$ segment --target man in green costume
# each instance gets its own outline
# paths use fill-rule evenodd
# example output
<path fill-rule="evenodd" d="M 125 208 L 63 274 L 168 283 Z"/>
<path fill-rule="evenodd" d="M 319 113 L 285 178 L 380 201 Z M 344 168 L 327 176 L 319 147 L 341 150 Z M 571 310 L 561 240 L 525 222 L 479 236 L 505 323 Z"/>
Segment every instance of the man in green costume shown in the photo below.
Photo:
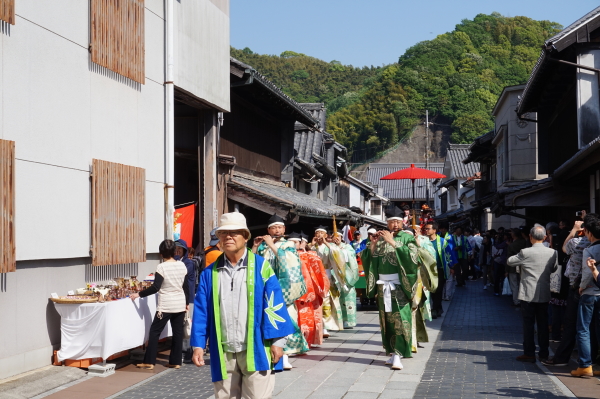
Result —
<path fill-rule="evenodd" d="M 418 290 L 417 277 L 419 266 L 419 259 L 418 246 L 414 236 L 408 233 L 402 232 L 402 222 L 403 212 L 397 208 L 387 213 L 388 230 L 381 230 L 362 254 L 362 261 L 368 271 L 367 284 L 367 295 L 372 298 L 377 294 L 383 347 L 388 355 L 392 355 L 387 364 L 391 363 L 393 370 L 399 370 L 403 367 L 400 358 L 405 357 L 412 357 L 412 316 L 411 312 L 414 297 Z"/>

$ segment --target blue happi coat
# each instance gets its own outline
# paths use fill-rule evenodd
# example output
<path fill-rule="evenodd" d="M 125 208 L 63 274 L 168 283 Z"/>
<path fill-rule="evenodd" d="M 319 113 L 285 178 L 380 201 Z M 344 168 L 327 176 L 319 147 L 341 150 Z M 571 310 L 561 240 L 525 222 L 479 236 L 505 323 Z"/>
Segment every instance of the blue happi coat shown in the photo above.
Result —
<path fill-rule="evenodd" d="M 260 256 L 248 251 L 247 285 L 248 301 L 247 368 L 251 371 L 282 370 L 282 359 L 276 365 L 272 366 L 270 348 L 272 339 L 284 337 L 294 333 L 294 328 L 287 311 L 279 283 L 270 264 Z M 221 343 L 220 306 L 219 296 L 214 294 L 219 292 L 218 272 L 216 266 L 225 261 L 223 254 L 216 261 L 202 272 L 195 299 L 191 336 L 191 346 L 195 347 L 206 348 L 207 338 L 211 341 L 210 350 L 212 382 L 216 382 L 227 378 L 225 358 Z"/>

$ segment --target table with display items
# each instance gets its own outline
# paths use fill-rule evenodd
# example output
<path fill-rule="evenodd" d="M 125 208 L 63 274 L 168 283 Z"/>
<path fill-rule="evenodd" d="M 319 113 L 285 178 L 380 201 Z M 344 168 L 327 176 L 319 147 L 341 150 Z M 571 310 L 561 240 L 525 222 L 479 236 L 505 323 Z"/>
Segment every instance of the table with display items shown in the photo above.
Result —
<path fill-rule="evenodd" d="M 107 360 L 116 355 L 142 345 L 148 340 L 150 327 L 156 312 L 157 302 L 157 296 L 153 295 L 145 298 L 139 298 L 134 301 L 128 298 L 105 302 L 74 304 L 68 304 L 54 303 L 55 307 L 61 318 L 61 348 L 56 353 L 56 360 L 60 363 L 81 367 Z M 160 339 L 172 336 L 170 321 L 161 334 Z"/>

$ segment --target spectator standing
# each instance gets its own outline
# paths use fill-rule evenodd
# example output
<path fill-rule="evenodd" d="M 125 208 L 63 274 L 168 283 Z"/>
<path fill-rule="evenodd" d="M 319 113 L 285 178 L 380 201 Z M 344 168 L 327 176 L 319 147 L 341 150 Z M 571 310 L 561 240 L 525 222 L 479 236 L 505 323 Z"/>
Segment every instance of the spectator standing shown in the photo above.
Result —
<path fill-rule="evenodd" d="M 523 249 L 527 247 L 527 244 L 525 240 L 522 236 L 520 231 L 517 227 L 510 230 L 510 233 L 514 241 L 508 245 L 507 258 L 516 255 Z M 505 270 L 506 275 L 509 279 L 510 285 L 513 295 L 513 305 L 518 307 L 519 303 L 518 295 L 519 293 L 519 287 L 520 275 L 518 272 L 516 267 L 512 267 L 507 264 Z"/>
<path fill-rule="evenodd" d="M 216 228 L 210 232 L 211 239 L 208 246 L 204 249 L 204 266 L 203 268 L 212 264 L 216 261 L 219 256 L 223 253 L 220 248 L 219 244 L 219 240 L 216 234 Z"/>
<path fill-rule="evenodd" d="M 499 233 L 495 240 L 494 244 L 492 247 L 492 259 L 494 274 L 494 295 L 498 296 L 502 293 L 502 289 L 503 281 L 506 275 L 506 270 L 505 272 L 508 245 L 505 240 L 505 236 L 504 233 Z"/>
<path fill-rule="evenodd" d="M 507 259 L 507 265 L 512 267 L 519 266 L 521 274 L 518 298 L 521 302 L 521 311 L 523 318 L 523 346 L 524 354 L 515 358 L 519 361 L 535 363 L 535 337 L 534 324 L 538 325 L 538 333 L 539 356 L 540 360 L 547 360 L 549 352 L 548 311 L 548 303 L 550 299 L 550 274 L 556 270 L 558 263 L 558 256 L 556 251 L 545 247 L 542 243 L 547 233 L 543 226 L 534 226 L 530 232 L 531 248 L 524 248 L 519 253 Z"/>
<path fill-rule="evenodd" d="M 569 290 L 565 315 L 564 325 L 561 338 L 560 343 L 555 352 L 555 356 L 542 363 L 548 366 L 566 366 L 568 363 L 576 343 L 577 325 L 577 316 L 580 296 L 579 293 L 579 288 L 581 280 L 584 249 L 588 247 L 590 243 L 586 236 L 583 233 L 582 221 L 576 221 L 571 231 L 564 241 L 563 248 L 564 253 L 570 256 L 564 275 L 569 280 Z M 596 345 L 592 345 L 593 350 Z"/>
<path fill-rule="evenodd" d="M 595 283 L 591 269 L 582 265 L 582 276 L 579 291 L 580 296 L 577 323 L 577 332 L 576 339 L 578 351 L 578 369 L 571 371 L 571 375 L 581 377 L 594 375 L 591 366 L 596 357 L 597 353 L 592 353 L 591 340 L 600 340 L 600 289 Z M 600 219 L 598 215 L 594 214 L 587 214 L 584 219 L 584 233 L 591 244 L 583 251 L 583 261 L 587 265 L 588 261 L 594 261 L 600 258 Z M 592 337 L 590 333 L 590 326 L 594 317 L 596 324 L 596 337 Z M 593 264 L 596 262 L 589 262 Z"/>
<path fill-rule="evenodd" d="M 187 271 L 186 280 L 189 286 L 188 291 L 189 295 L 188 298 L 190 306 L 187 307 L 188 316 L 191 320 L 193 313 L 193 303 L 196 287 L 196 265 L 194 261 L 188 257 L 188 247 L 186 241 L 181 239 L 175 241 L 176 248 L 175 249 L 175 260 L 181 261 L 186 267 Z M 183 361 L 187 363 L 191 363 L 192 351 L 189 338 L 183 340 L 183 347 L 184 357 Z"/>
<path fill-rule="evenodd" d="M 131 301 L 158 293 L 157 311 L 151 325 L 149 334 L 148 343 L 144 357 L 143 363 L 137 364 L 136 367 L 152 370 L 156 362 L 158 342 L 161 332 L 165 329 L 166 323 L 170 321 L 172 330 L 171 350 L 167 367 L 177 369 L 181 367 L 182 359 L 183 325 L 185 315 L 189 301 L 189 286 L 186 276 L 188 271 L 183 262 L 174 260 L 176 245 L 172 240 L 164 240 L 159 247 L 159 252 L 164 262 L 157 266 L 153 285 L 138 293 L 134 293 L 129 296 Z"/>
<path fill-rule="evenodd" d="M 465 287 L 465 280 L 469 272 L 468 255 L 471 250 L 471 248 L 467 239 L 463 234 L 461 227 L 456 227 L 453 234 L 450 239 L 452 244 L 452 248 L 455 252 L 455 256 L 458 263 L 454 267 L 457 283 L 456 287 Z"/>
<path fill-rule="evenodd" d="M 482 241 L 480 245 L 479 256 L 479 264 L 482 271 L 483 279 L 483 288 L 485 291 L 492 282 L 493 284 L 493 266 L 491 262 L 492 238 L 487 234 L 484 234 Z"/>

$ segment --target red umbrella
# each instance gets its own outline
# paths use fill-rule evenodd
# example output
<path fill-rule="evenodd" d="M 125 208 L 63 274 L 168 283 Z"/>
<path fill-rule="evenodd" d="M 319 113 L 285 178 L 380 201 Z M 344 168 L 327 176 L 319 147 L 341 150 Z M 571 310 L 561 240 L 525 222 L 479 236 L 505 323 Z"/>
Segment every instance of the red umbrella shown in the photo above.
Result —
<path fill-rule="evenodd" d="M 415 196 L 415 179 L 432 179 L 445 178 L 446 176 L 442 174 L 426 169 L 419 168 L 412 164 L 409 168 L 405 168 L 385 176 L 379 180 L 399 180 L 410 179 L 412 183 L 413 203 L 413 208 L 414 210 Z"/>

